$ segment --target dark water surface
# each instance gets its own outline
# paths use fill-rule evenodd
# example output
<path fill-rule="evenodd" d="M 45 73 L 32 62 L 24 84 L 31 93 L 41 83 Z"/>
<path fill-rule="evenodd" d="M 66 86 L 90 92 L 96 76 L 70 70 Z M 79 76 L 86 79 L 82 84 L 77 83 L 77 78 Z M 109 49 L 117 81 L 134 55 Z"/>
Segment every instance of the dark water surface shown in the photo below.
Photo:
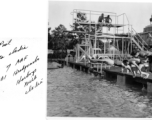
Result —
<path fill-rule="evenodd" d="M 47 116 L 55 116 L 59 117 L 63 116 L 76 117 L 128 117 L 126 118 L 135 117 L 152 117 L 152 96 L 145 93 L 141 91 L 141 87 L 135 86 L 128 86 L 124 87 L 118 86 L 115 82 L 111 82 L 92 75 L 90 75 L 69 67 L 65 67 L 60 69 L 48 70 L 48 74 L 47 77 L 48 81 L 47 96 Z"/>

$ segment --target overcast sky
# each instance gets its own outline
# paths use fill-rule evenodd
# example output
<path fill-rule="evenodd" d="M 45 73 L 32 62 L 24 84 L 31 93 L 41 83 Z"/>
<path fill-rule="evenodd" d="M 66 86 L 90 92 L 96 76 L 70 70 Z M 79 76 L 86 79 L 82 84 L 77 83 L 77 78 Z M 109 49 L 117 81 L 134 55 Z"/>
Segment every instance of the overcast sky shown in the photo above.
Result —
<path fill-rule="evenodd" d="M 143 32 L 143 28 L 148 25 L 150 24 L 150 22 L 149 20 L 152 14 L 152 3 L 132 3 L 108 2 L 94 2 L 88 1 L 90 2 L 82 1 L 84 2 L 79 1 L 75 2 L 76 1 L 49 1 L 49 13 L 48 11 L 49 17 L 48 16 L 49 22 L 49 28 L 50 26 L 52 30 L 60 24 L 63 24 L 66 28 L 70 30 L 70 24 L 72 24 L 72 15 L 70 14 L 73 10 L 74 9 L 81 9 L 97 11 L 101 11 L 114 12 L 118 15 L 123 13 L 127 13 L 126 14 L 129 20 L 130 24 L 132 24 L 134 29 L 138 32 Z"/>

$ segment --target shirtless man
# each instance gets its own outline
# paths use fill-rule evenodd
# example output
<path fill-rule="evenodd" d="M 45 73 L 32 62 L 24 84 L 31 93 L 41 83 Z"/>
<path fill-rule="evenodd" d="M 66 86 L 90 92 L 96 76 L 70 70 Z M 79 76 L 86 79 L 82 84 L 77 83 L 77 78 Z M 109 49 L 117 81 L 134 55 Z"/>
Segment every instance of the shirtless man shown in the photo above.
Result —
<path fill-rule="evenodd" d="M 137 52 L 135 56 L 133 58 L 129 59 L 129 63 L 132 69 L 132 71 L 135 78 L 136 76 L 137 72 L 138 73 L 142 76 L 141 77 L 144 75 L 146 76 L 143 78 L 148 78 L 149 77 L 149 73 L 143 72 L 142 69 L 143 67 L 147 67 L 148 66 L 147 62 L 148 60 L 146 56 L 146 52 L 142 51 L 138 52 Z"/>
<path fill-rule="evenodd" d="M 113 23 L 112 22 L 112 18 L 111 20 L 110 16 L 109 14 L 106 18 L 105 16 L 105 23 Z M 108 27 L 109 31 L 110 30 L 111 24 L 109 24 Z"/>
<path fill-rule="evenodd" d="M 102 13 L 100 17 L 99 15 L 98 22 L 100 23 L 104 22 L 104 14 Z"/>
<path fill-rule="evenodd" d="M 104 14 L 103 13 L 99 16 L 98 21 L 98 23 L 104 23 Z M 97 27 L 97 28 L 96 32 L 99 33 L 97 32 L 102 32 L 102 24 L 98 24 Z"/>
<path fill-rule="evenodd" d="M 149 52 L 147 51 L 142 51 L 138 52 L 136 53 L 138 54 L 134 55 L 140 59 L 139 66 L 140 71 L 143 67 L 148 68 L 149 66 L 148 62 L 148 58 Z M 147 71 L 146 70 L 146 72 L 147 72 Z"/>
<path fill-rule="evenodd" d="M 106 24 L 107 23 L 111 23 L 112 22 L 112 18 L 111 20 L 110 15 L 108 15 L 105 19 Z"/>

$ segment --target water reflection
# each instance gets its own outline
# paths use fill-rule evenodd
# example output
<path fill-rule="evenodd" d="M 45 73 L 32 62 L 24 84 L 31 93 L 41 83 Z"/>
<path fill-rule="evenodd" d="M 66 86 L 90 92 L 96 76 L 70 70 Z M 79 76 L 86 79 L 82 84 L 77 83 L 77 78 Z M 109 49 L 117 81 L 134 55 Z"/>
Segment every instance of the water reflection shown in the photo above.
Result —
<path fill-rule="evenodd" d="M 151 117 L 152 115 L 152 95 L 145 93 L 147 92 L 141 91 L 142 85 L 129 85 L 122 87 L 123 86 L 118 86 L 115 81 L 109 81 L 84 73 L 68 67 L 65 67 L 60 69 L 48 70 L 48 78 L 47 101 L 47 115 L 50 116 L 64 116 L 91 117 Z"/>

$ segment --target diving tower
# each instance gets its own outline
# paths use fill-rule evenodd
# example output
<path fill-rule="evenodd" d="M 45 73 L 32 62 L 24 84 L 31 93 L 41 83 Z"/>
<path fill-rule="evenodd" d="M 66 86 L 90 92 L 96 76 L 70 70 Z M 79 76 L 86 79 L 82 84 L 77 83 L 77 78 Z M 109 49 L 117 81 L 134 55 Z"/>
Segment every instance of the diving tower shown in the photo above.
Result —
<path fill-rule="evenodd" d="M 72 15 L 73 27 L 74 29 L 70 32 L 74 32 L 77 34 L 81 33 L 85 37 L 81 38 L 83 39 L 82 43 L 77 44 L 75 47 L 76 57 L 76 62 L 80 62 L 84 59 L 85 61 L 85 55 L 90 56 L 95 58 L 93 59 L 99 59 L 104 57 L 108 57 L 112 59 L 117 59 L 121 60 L 126 59 L 128 55 L 129 55 L 135 50 L 141 51 L 142 50 L 147 50 L 147 44 L 141 37 L 133 28 L 131 24 L 130 24 L 126 14 L 125 13 L 118 15 L 115 13 L 111 12 L 99 11 L 95 11 L 78 9 L 74 9 L 72 13 L 70 14 Z M 102 22 L 99 22 L 99 16 L 102 16 L 100 15 L 104 15 L 103 20 Z M 108 22 L 107 19 L 108 15 L 110 17 Z"/>

